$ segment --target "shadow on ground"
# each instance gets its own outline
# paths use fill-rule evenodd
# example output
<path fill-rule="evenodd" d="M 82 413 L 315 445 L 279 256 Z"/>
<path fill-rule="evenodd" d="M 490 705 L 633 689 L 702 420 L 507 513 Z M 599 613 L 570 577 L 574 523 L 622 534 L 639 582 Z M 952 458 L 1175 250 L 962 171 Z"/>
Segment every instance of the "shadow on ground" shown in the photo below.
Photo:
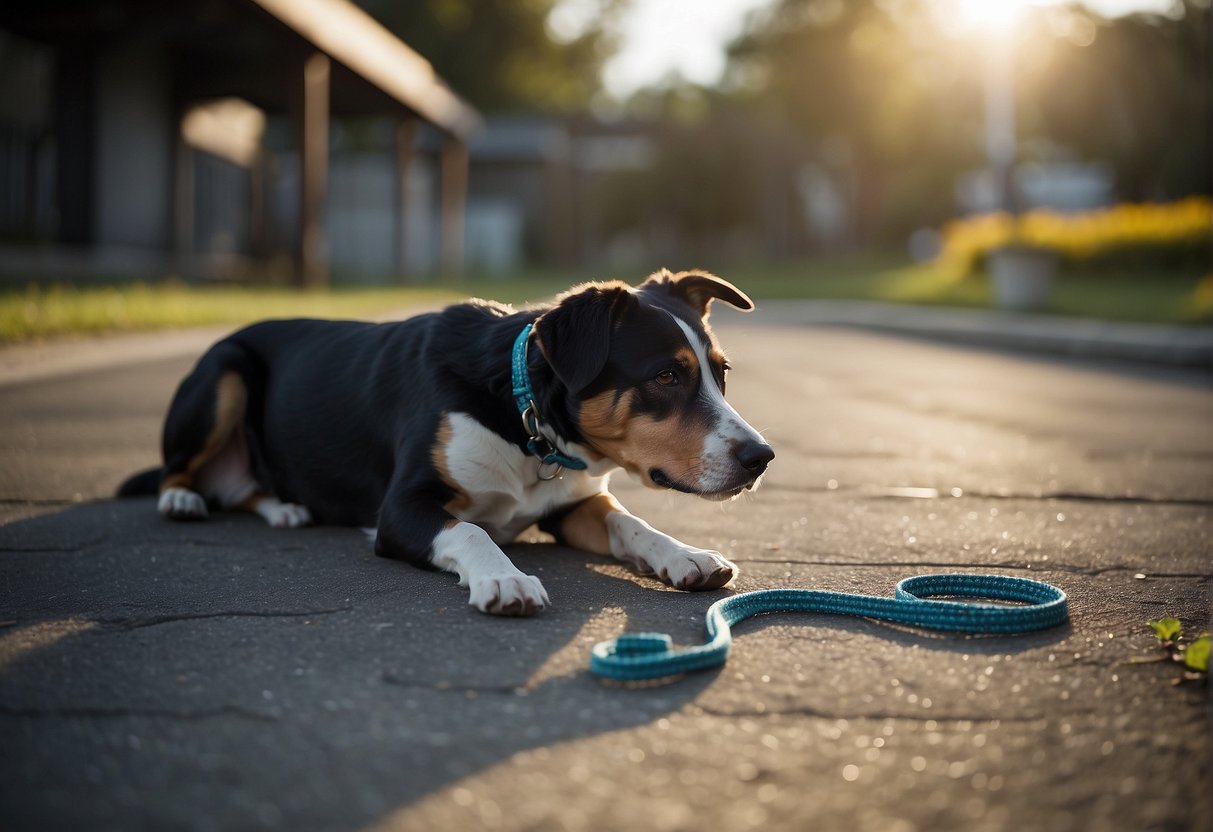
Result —
<path fill-rule="evenodd" d="M 719 673 L 702 674 L 669 684 L 629 688 L 597 681 L 585 669 L 591 645 L 624 629 L 669 632 L 679 644 L 701 641 L 703 612 L 719 594 L 677 593 L 598 557 L 548 544 L 511 546 L 514 562 L 543 580 L 555 605 L 537 620 L 501 619 L 474 613 L 453 576 L 376 558 L 361 531 L 345 529 L 272 530 L 250 516 L 222 515 L 206 523 L 174 524 L 156 518 L 150 500 L 89 503 L 0 528 L 0 549 L 6 560 L 0 640 L 0 714 L 5 736 L 3 814 L 14 827 L 195 828 L 269 827 L 348 828 L 363 826 L 521 752 L 651 723 L 696 699 Z M 914 648 L 1006 653 L 1063 639 L 1064 629 L 1025 638 L 958 641 L 851 619 L 844 626 Z M 837 619 L 788 615 L 780 624 Z M 742 625 L 742 633 L 766 629 L 760 622 Z"/>
<path fill-rule="evenodd" d="M 222 516 L 208 523 L 181 525 L 155 520 L 149 500 L 91 503 L 2 528 L 0 544 L 6 559 L 0 643 L 0 713 L 7 741 L 0 774 L 6 784 L 3 815 L 16 826 L 164 827 L 229 828 L 236 826 L 357 827 L 441 787 L 526 749 L 646 723 L 687 703 L 712 680 L 711 674 L 641 693 L 604 687 L 584 671 L 590 645 L 621 628 L 679 628 L 675 638 L 698 639 L 703 599 L 657 588 L 579 552 L 548 545 L 516 546 L 511 552 L 519 566 L 542 577 L 556 605 L 538 620 L 497 619 L 471 611 L 453 576 L 376 558 L 360 531 L 343 529 L 271 530 L 250 516 Z"/>

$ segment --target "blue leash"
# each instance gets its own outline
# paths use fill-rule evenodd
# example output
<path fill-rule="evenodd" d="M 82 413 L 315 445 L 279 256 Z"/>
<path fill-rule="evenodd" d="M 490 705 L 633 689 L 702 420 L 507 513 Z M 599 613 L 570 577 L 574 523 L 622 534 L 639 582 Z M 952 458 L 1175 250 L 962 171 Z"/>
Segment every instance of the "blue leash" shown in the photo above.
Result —
<path fill-rule="evenodd" d="M 894 599 L 811 589 L 773 589 L 743 593 L 715 602 L 706 613 L 707 644 L 675 650 L 669 635 L 653 633 L 625 634 L 592 647 L 590 672 L 614 680 L 633 681 L 667 677 L 717 666 L 726 662 L 732 639 L 730 627 L 756 614 L 783 612 L 815 612 L 858 616 L 935 630 L 987 635 L 1024 633 L 1060 625 L 1068 620 L 1067 597 L 1062 590 L 1041 581 L 996 575 L 944 574 L 909 577 L 897 584 Z M 936 600 L 925 600 L 925 596 L 958 596 L 1023 603 L 1019 606 Z"/>

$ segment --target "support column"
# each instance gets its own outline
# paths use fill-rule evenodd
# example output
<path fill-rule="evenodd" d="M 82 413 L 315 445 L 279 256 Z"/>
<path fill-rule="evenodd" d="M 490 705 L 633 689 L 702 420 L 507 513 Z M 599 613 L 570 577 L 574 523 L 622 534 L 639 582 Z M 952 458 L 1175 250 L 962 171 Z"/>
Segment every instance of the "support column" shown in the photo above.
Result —
<path fill-rule="evenodd" d="M 194 253 L 195 195 L 194 154 L 191 148 L 180 135 L 180 119 L 177 119 L 177 136 L 175 148 L 174 217 L 174 249 L 179 264 L 189 260 Z"/>
<path fill-rule="evenodd" d="M 56 199 L 58 214 L 56 237 L 58 242 L 81 246 L 95 242 L 96 148 L 97 64 L 95 50 L 86 43 L 76 42 L 59 48 L 55 57 L 54 80 L 54 127 L 57 154 Z"/>
<path fill-rule="evenodd" d="M 466 145 L 455 137 L 447 137 L 443 142 L 441 150 L 441 262 L 442 276 L 447 279 L 454 279 L 462 276 L 464 261 L 465 212 L 468 182 L 468 153 Z"/>
<path fill-rule="evenodd" d="M 329 124 L 330 60 L 325 54 L 316 53 L 304 60 L 302 83 L 302 111 L 300 117 L 300 246 L 297 267 L 297 284 L 307 288 L 326 286 L 328 282 L 328 255 L 324 224 L 324 213 L 327 189 Z"/>
<path fill-rule="evenodd" d="M 408 269 L 407 252 L 407 240 L 410 221 L 409 202 L 410 169 L 415 154 L 414 150 L 418 127 L 417 119 L 409 117 L 398 124 L 395 133 L 395 165 L 397 190 L 396 221 L 395 269 L 398 282 L 407 282 Z"/>

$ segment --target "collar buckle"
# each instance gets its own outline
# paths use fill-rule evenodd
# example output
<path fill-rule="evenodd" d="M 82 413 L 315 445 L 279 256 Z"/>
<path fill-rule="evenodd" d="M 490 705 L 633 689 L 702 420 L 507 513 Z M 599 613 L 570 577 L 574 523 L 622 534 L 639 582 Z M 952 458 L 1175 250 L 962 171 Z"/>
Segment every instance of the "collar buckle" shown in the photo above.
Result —
<path fill-rule="evenodd" d="M 527 450 L 539 460 L 537 475 L 540 480 L 547 481 L 558 478 L 564 469 L 585 470 L 586 462 L 562 453 L 554 442 L 542 434 L 526 361 L 528 340 L 533 328 L 533 324 L 527 324 L 516 339 L 513 350 L 511 372 L 513 395 L 520 414 L 525 433 L 528 437 Z"/>
<path fill-rule="evenodd" d="M 560 454 L 554 444 L 539 432 L 535 406 L 532 400 L 521 414 L 523 426 L 529 438 L 527 444 L 528 451 L 539 460 L 537 471 L 538 478 L 543 481 L 549 481 L 560 477 L 565 466 L 559 461 Z M 552 472 L 545 476 L 545 471 L 550 467 Z"/>

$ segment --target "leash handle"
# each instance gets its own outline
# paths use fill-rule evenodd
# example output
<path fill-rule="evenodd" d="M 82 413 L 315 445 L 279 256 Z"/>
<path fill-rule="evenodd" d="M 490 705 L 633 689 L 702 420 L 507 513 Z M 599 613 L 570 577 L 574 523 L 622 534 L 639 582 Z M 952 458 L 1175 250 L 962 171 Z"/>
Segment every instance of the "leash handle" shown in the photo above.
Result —
<path fill-rule="evenodd" d="M 898 583 L 892 598 L 807 589 L 768 589 L 738 594 L 713 603 L 706 615 L 707 643 L 694 647 L 674 648 L 669 635 L 653 633 L 625 634 L 593 646 L 589 670 L 600 677 L 623 681 L 636 681 L 668 677 L 721 665 L 726 661 L 732 643 L 731 626 L 757 614 L 785 612 L 814 612 L 857 616 L 941 631 L 988 635 L 1025 633 L 1064 624 L 1068 619 L 1067 594 L 1050 584 L 1029 579 L 995 575 L 939 574 L 910 577 Z M 938 600 L 931 596 L 978 598 L 1005 603 Z"/>

